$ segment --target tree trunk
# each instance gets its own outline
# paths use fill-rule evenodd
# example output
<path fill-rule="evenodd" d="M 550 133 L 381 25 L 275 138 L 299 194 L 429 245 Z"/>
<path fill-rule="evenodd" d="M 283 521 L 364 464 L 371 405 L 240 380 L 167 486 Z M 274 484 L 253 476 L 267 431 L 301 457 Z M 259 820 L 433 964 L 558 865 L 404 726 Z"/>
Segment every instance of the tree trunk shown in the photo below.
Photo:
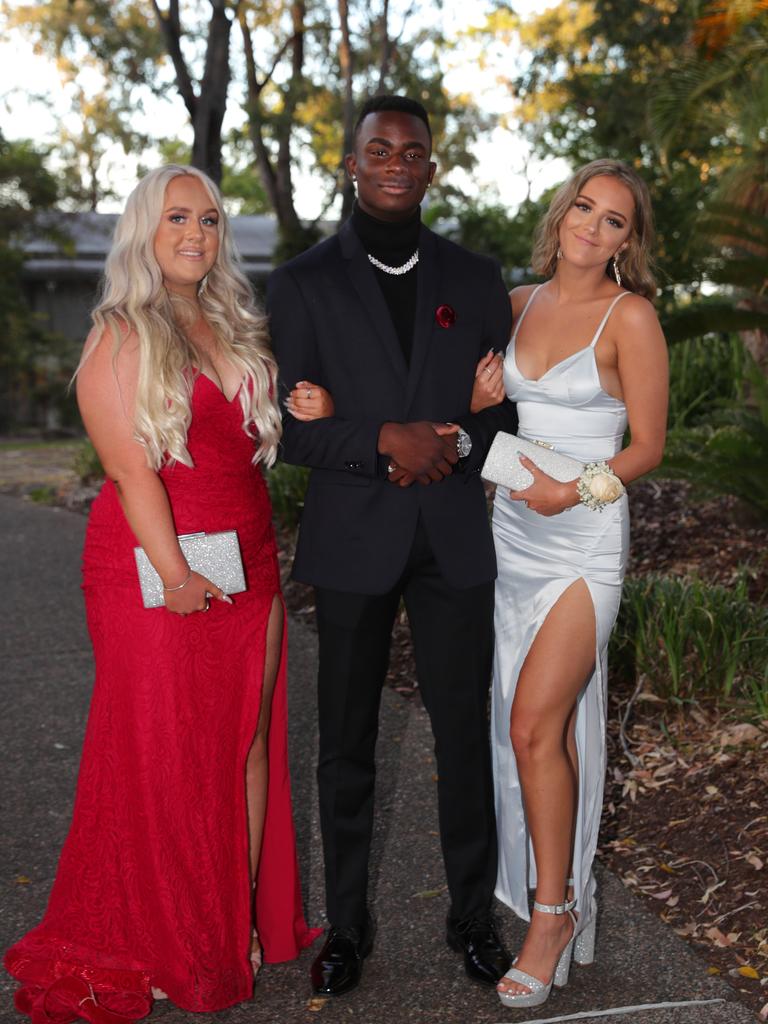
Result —
<path fill-rule="evenodd" d="M 378 72 L 378 84 L 376 90 L 376 95 L 386 94 L 386 78 L 389 70 L 392 53 L 392 42 L 389 35 L 389 23 L 388 19 L 389 9 L 389 4 L 388 0 L 384 0 L 380 22 L 380 58 Z"/>
<path fill-rule="evenodd" d="M 355 189 L 345 170 L 344 157 L 353 150 L 354 105 L 353 88 L 353 58 L 349 27 L 349 9 L 348 0 L 338 0 L 338 6 L 342 40 L 339 50 L 340 69 L 343 81 L 343 138 L 340 171 L 342 201 L 341 222 L 346 221 L 351 213 L 355 197 Z"/>
<path fill-rule="evenodd" d="M 228 87 L 231 77 L 229 53 L 232 20 L 227 16 L 225 0 L 211 0 L 213 10 L 209 24 L 204 71 L 195 108 L 193 119 L 194 138 L 191 161 L 192 165 L 208 174 L 216 183 L 220 185 L 222 174 L 222 125 L 226 109 Z"/>
<path fill-rule="evenodd" d="M 228 86 L 231 78 L 229 47 L 232 20 L 228 17 L 226 0 L 210 0 L 212 12 L 208 27 L 206 52 L 203 78 L 197 93 L 181 48 L 182 29 L 180 20 L 178 0 L 169 0 L 168 11 L 164 14 L 156 0 L 151 0 L 167 50 L 173 64 L 177 87 L 191 119 L 194 134 L 191 164 L 211 176 L 216 183 L 220 183 L 222 171 L 221 156 L 222 137 L 221 130 L 226 107 Z M 234 17 L 238 14 L 241 0 L 237 0 L 234 9 Z"/>
<path fill-rule="evenodd" d="M 304 0 L 295 0 L 291 5 L 292 34 L 276 55 L 272 69 L 259 81 L 255 61 L 252 39 L 245 10 L 241 9 L 239 16 L 246 62 L 247 107 L 249 133 L 264 188 L 277 217 L 279 240 L 275 255 L 275 259 L 285 259 L 302 251 L 317 240 L 317 232 L 305 227 L 298 216 L 294 204 L 292 180 L 291 141 L 296 108 L 304 90 L 303 64 L 304 60 L 304 22 L 306 7 Z M 277 145 L 277 156 L 272 158 L 265 136 L 265 118 L 261 105 L 261 94 L 282 57 L 290 47 L 291 53 L 291 76 L 287 85 L 283 89 L 283 111 L 272 118 L 272 133 Z"/>

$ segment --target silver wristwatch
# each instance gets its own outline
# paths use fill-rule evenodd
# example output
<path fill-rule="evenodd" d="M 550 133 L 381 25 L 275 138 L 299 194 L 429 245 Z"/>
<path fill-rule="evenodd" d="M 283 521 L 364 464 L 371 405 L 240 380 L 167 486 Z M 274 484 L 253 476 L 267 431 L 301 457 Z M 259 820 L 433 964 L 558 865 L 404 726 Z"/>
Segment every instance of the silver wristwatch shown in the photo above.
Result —
<path fill-rule="evenodd" d="M 456 447 L 459 458 L 464 458 L 468 456 L 472 449 L 472 440 L 469 434 L 464 429 L 459 428 L 456 438 Z"/>

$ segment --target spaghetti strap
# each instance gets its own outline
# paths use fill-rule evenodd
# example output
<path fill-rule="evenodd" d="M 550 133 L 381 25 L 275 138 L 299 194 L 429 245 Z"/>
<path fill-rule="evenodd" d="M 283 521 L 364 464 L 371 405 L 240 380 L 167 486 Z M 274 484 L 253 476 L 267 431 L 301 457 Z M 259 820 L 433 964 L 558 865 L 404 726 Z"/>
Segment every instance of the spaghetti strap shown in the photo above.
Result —
<path fill-rule="evenodd" d="M 544 284 L 539 284 L 532 291 L 524 307 L 516 324 L 510 340 L 514 343 L 520 327 L 530 306 L 534 299 L 537 293 Z"/>
<path fill-rule="evenodd" d="M 627 295 L 632 293 L 624 291 L 614 298 L 614 299 L 609 306 L 604 316 L 597 329 L 589 347 L 593 349 L 596 345 L 609 318 L 611 313 L 618 302 Z"/>

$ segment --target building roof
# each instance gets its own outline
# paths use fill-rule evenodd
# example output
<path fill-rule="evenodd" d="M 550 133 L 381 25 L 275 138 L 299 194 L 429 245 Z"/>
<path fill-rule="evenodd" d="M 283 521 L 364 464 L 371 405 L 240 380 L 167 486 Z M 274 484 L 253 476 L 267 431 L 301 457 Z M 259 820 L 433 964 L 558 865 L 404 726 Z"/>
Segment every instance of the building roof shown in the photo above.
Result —
<path fill-rule="evenodd" d="M 37 218 L 35 230 L 21 243 L 25 254 L 24 273 L 27 278 L 58 278 L 72 276 L 98 276 L 102 273 L 105 259 L 110 247 L 118 215 L 91 212 L 69 213 L 58 211 L 49 211 Z M 230 221 L 243 272 L 250 276 L 264 276 L 272 269 L 272 254 L 277 241 L 277 222 L 273 216 L 263 215 L 234 216 Z"/>

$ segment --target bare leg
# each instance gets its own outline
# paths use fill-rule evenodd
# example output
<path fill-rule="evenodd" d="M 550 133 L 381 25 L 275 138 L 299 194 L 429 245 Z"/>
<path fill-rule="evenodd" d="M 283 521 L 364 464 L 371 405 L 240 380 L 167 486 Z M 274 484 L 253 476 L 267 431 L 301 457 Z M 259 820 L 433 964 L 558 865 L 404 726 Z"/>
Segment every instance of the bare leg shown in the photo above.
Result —
<path fill-rule="evenodd" d="M 268 788 L 268 767 L 267 746 L 273 693 L 280 663 L 284 623 L 283 608 L 279 595 L 274 597 L 267 626 L 265 658 L 260 713 L 256 732 L 246 761 L 246 791 L 248 815 L 251 878 L 255 881 L 260 858 Z M 251 958 L 256 971 L 261 963 L 261 957 L 256 926 L 254 926 Z"/>
<path fill-rule="evenodd" d="M 575 792 L 578 793 L 579 773 L 578 755 L 575 735 L 577 710 L 574 703 L 566 729 L 566 745 L 568 757 L 572 767 L 574 779 Z M 574 812 L 573 817 L 571 835 L 571 856 L 573 853 L 575 839 L 576 815 Z M 567 898 L 570 902 L 574 896 L 574 886 L 570 883 L 567 888 Z M 569 868 L 568 877 L 572 879 L 574 872 L 572 859 Z"/>
<path fill-rule="evenodd" d="M 517 763 L 537 868 L 536 901 L 546 904 L 560 904 L 564 899 L 571 861 L 576 802 L 575 741 L 569 741 L 576 698 L 595 663 L 595 611 L 585 582 L 581 579 L 569 587 L 552 608 L 537 635 L 521 669 L 511 713 L 510 735 Z M 574 928 L 569 916 L 544 914 L 534 911 L 516 966 L 546 983 L 552 976 L 558 959 Z M 529 991 L 524 985 L 503 979 L 498 988 L 512 993 Z"/>

